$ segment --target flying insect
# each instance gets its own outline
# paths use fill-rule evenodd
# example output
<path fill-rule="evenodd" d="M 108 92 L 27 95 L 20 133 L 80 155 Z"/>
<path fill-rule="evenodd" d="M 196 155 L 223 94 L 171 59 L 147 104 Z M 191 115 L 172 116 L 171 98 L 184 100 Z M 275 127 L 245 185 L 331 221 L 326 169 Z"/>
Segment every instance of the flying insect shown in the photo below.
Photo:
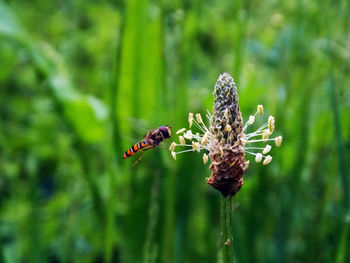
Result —
<path fill-rule="evenodd" d="M 160 126 L 159 128 L 151 130 L 145 135 L 144 140 L 135 144 L 126 151 L 123 156 L 123 159 L 129 158 L 138 152 L 141 151 L 141 153 L 138 159 L 135 163 L 134 166 L 141 160 L 143 152 L 154 148 L 160 145 L 160 143 L 169 138 L 171 138 L 171 126 Z"/>

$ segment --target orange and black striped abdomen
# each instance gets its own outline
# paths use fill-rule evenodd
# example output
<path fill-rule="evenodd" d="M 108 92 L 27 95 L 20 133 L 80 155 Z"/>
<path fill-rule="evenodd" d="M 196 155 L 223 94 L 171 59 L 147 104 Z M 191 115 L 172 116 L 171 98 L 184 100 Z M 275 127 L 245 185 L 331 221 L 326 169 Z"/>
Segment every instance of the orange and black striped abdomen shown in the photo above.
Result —
<path fill-rule="evenodd" d="M 146 147 L 150 145 L 149 144 L 147 141 L 144 141 L 140 142 L 136 144 L 131 147 L 124 153 L 123 158 L 124 159 L 128 158 L 133 155 L 137 152 Z"/>

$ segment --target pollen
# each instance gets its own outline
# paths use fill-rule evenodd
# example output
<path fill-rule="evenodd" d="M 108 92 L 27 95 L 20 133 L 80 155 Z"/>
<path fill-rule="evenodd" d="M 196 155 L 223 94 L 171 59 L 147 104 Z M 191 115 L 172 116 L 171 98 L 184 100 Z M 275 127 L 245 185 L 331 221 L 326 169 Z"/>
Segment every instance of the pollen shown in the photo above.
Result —
<path fill-rule="evenodd" d="M 179 130 L 176 132 L 176 134 L 180 134 L 184 132 L 185 130 L 186 132 L 186 128 L 183 128 Z"/>
<path fill-rule="evenodd" d="M 268 119 L 268 127 L 270 131 L 270 133 L 272 133 L 274 129 L 275 120 L 273 116 L 270 115 Z"/>
<path fill-rule="evenodd" d="M 187 143 L 186 142 L 183 136 L 179 136 L 179 140 L 181 145 L 183 146 Z"/>
<path fill-rule="evenodd" d="M 263 105 L 258 105 L 257 107 L 257 111 L 261 116 L 263 113 Z"/>
<path fill-rule="evenodd" d="M 191 128 L 193 123 L 193 113 L 190 112 L 188 116 L 189 127 Z"/>
<path fill-rule="evenodd" d="M 172 151 L 171 154 L 174 159 L 175 161 L 176 159 L 176 153 Z"/>
<path fill-rule="evenodd" d="M 190 140 L 192 140 L 193 136 L 192 132 L 193 131 L 189 130 L 185 133 L 184 134 L 184 138 Z"/>
<path fill-rule="evenodd" d="M 279 136 L 275 138 L 275 143 L 277 147 L 281 147 L 280 146 L 282 142 L 282 136 Z"/>
<path fill-rule="evenodd" d="M 251 125 L 254 123 L 255 119 L 256 118 L 252 115 L 249 116 L 248 124 Z"/>
<path fill-rule="evenodd" d="M 207 143 L 209 138 L 209 132 L 206 132 L 203 137 L 201 141 L 201 145 L 204 147 Z"/>
<path fill-rule="evenodd" d="M 200 147 L 198 142 L 196 142 L 192 141 L 192 149 L 193 151 L 197 150 L 199 152 L 200 151 Z"/>
<path fill-rule="evenodd" d="M 263 155 L 261 153 L 257 153 L 255 158 L 255 162 L 260 163 L 262 159 Z"/>
<path fill-rule="evenodd" d="M 202 124 L 203 123 L 202 118 L 200 113 L 197 113 L 196 115 L 196 119 L 199 124 Z"/>
<path fill-rule="evenodd" d="M 264 149 L 263 152 L 263 154 L 267 154 L 269 151 L 270 153 L 270 151 L 272 147 L 271 146 L 267 144 Z"/>
<path fill-rule="evenodd" d="M 173 152 L 176 146 L 176 143 L 174 142 L 172 142 L 169 148 L 170 151 Z"/>
<path fill-rule="evenodd" d="M 203 154 L 203 162 L 205 165 L 208 161 L 208 155 L 207 154 Z"/>
<path fill-rule="evenodd" d="M 263 164 L 263 165 L 267 165 L 268 164 L 272 161 L 272 157 L 269 155 L 267 156 L 266 156 L 264 161 Z"/>
<path fill-rule="evenodd" d="M 270 130 L 268 129 L 267 129 L 263 131 L 262 138 L 263 140 L 267 140 L 268 139 L 270 134 Z"/>

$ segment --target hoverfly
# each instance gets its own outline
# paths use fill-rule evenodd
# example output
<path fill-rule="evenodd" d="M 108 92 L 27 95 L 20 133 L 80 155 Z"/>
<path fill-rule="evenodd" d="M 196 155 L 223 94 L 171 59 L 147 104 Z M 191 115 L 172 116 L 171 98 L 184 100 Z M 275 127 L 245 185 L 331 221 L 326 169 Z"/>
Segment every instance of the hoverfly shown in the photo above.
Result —
<path fill-rule="evenodd" d="M 123 158 L 124 159 L 128 158 L 132 156 L 139 151 L 141 151 L 141 153 L 138 159 L 134 164 L 133 166 L 135 166 L 141 159 L 142 155 L 144 151 L 152 149 L 159 145 L 161 142 L 171 137 L 171 126 L 160 126 L 159 128 L 151 130 L 145 135 L 144 140 L 138 143 L 137 143 L 131 147 L 124 153 Z"/>

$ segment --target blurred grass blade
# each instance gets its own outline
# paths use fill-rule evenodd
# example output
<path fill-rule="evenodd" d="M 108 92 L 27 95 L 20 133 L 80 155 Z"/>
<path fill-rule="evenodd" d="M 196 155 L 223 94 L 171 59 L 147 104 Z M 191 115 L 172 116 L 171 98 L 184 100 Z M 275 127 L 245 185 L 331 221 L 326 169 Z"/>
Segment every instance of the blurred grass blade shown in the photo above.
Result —
<path fill-rule="evenodd" d="M 336 263 L 343 263 L 348 262 L 346 257 L 350 257 L 349 253 L 349 248 L 347 244 L 349 242 L 347 242 L 349 238 L 349 230 L 350 222 L 345 222 L 345 225 L 343 231 L 341 231 L 340 237 L 339 244 L 336 256 Z M 350 221 L 349 217 L 348 215 L 347 221 Z"/>
<path fill-rule="evenodd" d="M 337 97 L 334 78 L 332 70 L 330 70 L 329 85 L 330 98 L 331 102 L 331 107 L 333 112 L 334 126 L 334 132 L 338 156 L 339 168 L 339 172 L 340 172 L 343 190 L 343 204 L 344 210 L 343 214 L 344 220 L 344 225 L 342 231 L 342 233 L 339 237 L 339 245 L 337 253 L 337 263 L 346 262 L 349 251 L 346 249 L 348 246 L 349 219 L 350 215 L 350 198 L 349 179 L 347 170 L 346 159 L 346 154 L 344 148 L 344 144 L 342 136 L 339 112 L 337 102 Z"/>
<path fill-rule="evenodd" d="M 22 39 L 28 38 L 28 36 L 21 26 L 18 22 L 16 17 L 4 2 L 0 2 L 0 36 L 19 40 Z"/>
<path fill-rule="evenodd" d="M 48 87 L 50 88 L 55 99 L 62 106 L 65 117 L 78 136 L 86 142 L 94 143 L 103 139 L 105 134 L 105 123 L 107 119 L 107 109 L 101 101 L 94 97 L 81 94 L 73 87 L 68 72 L 65 67 L 62 57 L 50 46 L 46 43 L 39 44 L 30 38 L 11 10 L 2 2 L 0 5 L 0 37 L 5 39 L 17 41 L 26 51 L 31 58 L 33 63 L 42 76 L 44 80 L 47 80 Z"/>
<path fill-rule="evenodd" d="M 334 132 L 337 149 L 337 152 L 339 157 L 338 162 L 339 160 L 339 170 L 341 177 L 343 189 L 344 199 L 344 203 L 345 215 L 350 209 L 350 196 L 349 181 L 346 163 L 346 156 L 344 148 L 344 144 L 341 131 L 341 127 L 338 107 L 337 104 L 337 97 L 335 88 L 334 77 L 331 72 L 329 83 L 331 105 L 333 113 L 334 121 Z"/>

